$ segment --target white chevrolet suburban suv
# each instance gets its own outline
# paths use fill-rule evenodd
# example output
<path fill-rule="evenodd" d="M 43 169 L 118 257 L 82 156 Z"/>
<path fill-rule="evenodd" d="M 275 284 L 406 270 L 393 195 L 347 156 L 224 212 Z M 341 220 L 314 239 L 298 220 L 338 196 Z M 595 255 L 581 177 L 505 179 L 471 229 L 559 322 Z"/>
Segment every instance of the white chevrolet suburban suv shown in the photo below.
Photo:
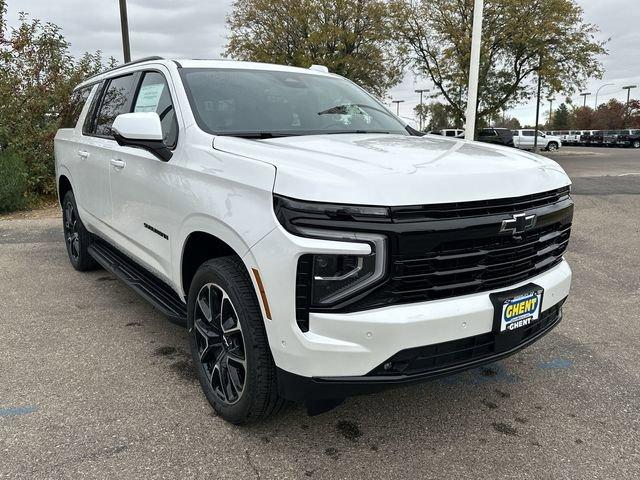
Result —
<path fill-rule="evenodd" d="M 223 418 L 236 424 L 255 421 L 277 412 L 287 401 L 305 402 L 311 414 L 331 409 L 346 397 L 448 375 L 501 359 L 533 343 L 559 324 L 572 273 L 563 256 L 569 239 L 573 210 L 569 178 L 554 161 L 506 147 L 420 134 L 405 124 L 376 99 L 347 79 L 318 70 L 231 61 L 167 60 L 156 57 L 124 65 L 84 81 L 74 90 L 72 104 L 55 139 L 56 174 L 67 249 L 73 268 L 86 270 L 101 266 L 120 278 L 171 319 L 187 325 L 195 368 L 207 399 Z"/>

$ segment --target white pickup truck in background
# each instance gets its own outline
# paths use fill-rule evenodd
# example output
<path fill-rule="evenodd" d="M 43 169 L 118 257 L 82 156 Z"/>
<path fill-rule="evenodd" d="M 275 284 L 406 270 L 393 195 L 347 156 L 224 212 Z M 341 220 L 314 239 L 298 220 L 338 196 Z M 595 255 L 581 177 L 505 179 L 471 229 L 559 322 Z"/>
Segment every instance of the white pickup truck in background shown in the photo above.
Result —
<path fill-rule="evenodd" d="M 535 132 L 533 129 L 521 129 L 519 130 L 513 130 L 513 142 L 515 147 L 520 149 L 531 150 L 534 148 Z M 558 150 L 562 146 L 562 142 L 559 137 L 546 134 L 538 131 L 537 134 L 537 144 L 538 148 L 550 151 Z"/>

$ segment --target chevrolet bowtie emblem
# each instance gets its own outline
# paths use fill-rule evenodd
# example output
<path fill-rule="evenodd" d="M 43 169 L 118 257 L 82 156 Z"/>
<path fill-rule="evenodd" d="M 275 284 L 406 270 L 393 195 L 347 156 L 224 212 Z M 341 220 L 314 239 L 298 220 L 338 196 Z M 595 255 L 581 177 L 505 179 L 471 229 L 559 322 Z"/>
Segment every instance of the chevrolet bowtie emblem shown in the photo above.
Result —
<path fill-rule="evenodd" d="M 515 235 L 523 233 L 527 230 L 534 227 L 536 223 L 537 217 L 534 213 L 529 215 L 522 213 L 524 214 L 517 214 L 513 215 L 511 219 L 503 220 L 501 225 L 500 232 L 503 233 L 508 233 L 512 235 Z"/>

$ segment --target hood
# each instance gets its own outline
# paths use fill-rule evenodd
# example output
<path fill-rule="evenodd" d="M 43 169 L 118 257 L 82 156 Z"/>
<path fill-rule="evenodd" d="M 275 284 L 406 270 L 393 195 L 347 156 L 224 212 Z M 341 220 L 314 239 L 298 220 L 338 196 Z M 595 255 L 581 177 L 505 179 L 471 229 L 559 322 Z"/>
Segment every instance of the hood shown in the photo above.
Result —
<path fill-rule="evenodd" d="M 381 134 L 329 134 L 323 135 L 295 136 L 264 140 L 252 140 L 233 137 L 218 136 L 213 140 L 215 149 L 270 163 L 277 168 L 274 193 L 294 198 L 323 202 L 394 206 L 480 200 L 521 196 L 550 190 L 571 184 L 569 178 L 557 163 L 541 156 L 510 148 L 428 135 L 423 137 Z"/>

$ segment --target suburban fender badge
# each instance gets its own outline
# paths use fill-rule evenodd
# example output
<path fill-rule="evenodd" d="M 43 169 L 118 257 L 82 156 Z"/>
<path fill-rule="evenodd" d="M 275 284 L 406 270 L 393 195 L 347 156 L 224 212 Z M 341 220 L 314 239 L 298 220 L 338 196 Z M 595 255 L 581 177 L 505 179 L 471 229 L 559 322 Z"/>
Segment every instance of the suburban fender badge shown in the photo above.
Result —
<path fill-rule="evenodd" d="M 530 215 L 524 214 L 515 214 L 509 219 L 503 220 L 500 229 L 500 233 L 505 233 L 513 235 L 517 235 L 523 233 L 527 230 L 533 228 L 535 225 L 538 217 L 534 214 L 528 214 Z"/>

